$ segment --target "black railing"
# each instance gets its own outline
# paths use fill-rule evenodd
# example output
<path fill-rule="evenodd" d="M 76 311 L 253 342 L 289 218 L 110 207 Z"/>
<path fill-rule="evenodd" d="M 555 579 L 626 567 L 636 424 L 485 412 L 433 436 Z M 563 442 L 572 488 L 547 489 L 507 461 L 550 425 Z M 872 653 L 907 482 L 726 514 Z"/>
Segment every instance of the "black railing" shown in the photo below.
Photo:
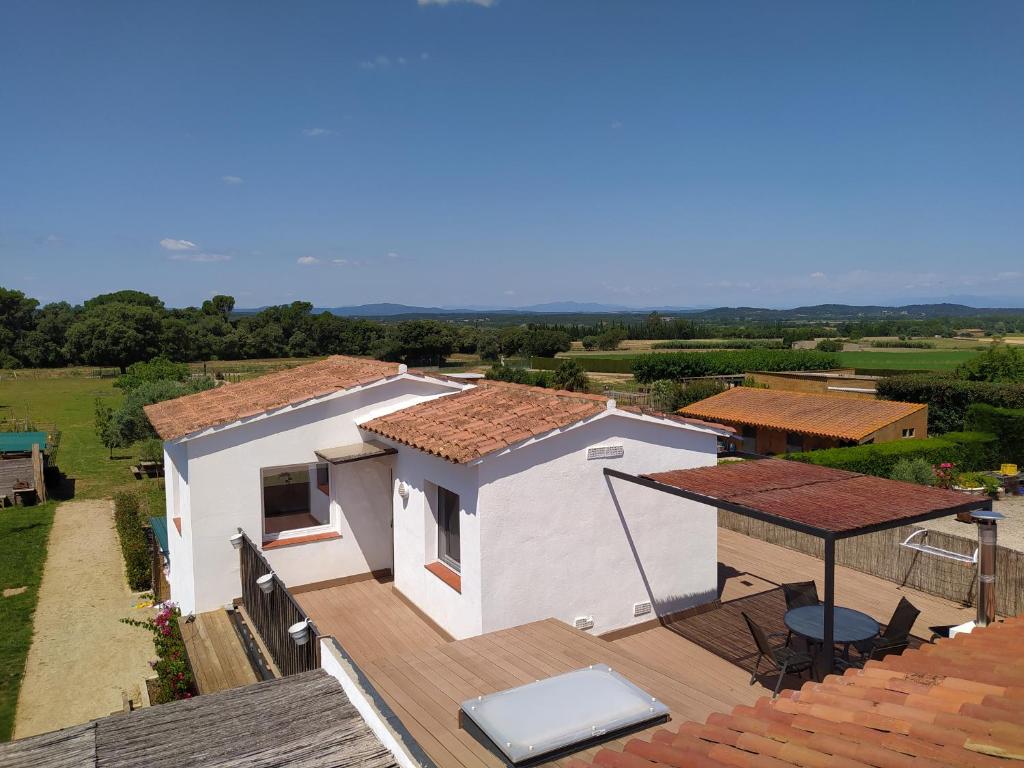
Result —
<path fill-rule="evenodd" d="M 276 574 L 272 575 L 272 588 L 266 594 L 257 582 L 261 577 L 273 572 L 271 566 L 262 553 L 245 533 L 240 530 L 243 540 L 240 550 L 240 563 L 242 590 L 242 601 L 249 618 L 265 644 L 282 675 L 286 676 L 320 668 L 320 634 L 314 623 L 303 610 Z M 302 645 L 297 645 L 289 633 L 289 627 L 301 622 L 308 622 L 308 640 Z"/>

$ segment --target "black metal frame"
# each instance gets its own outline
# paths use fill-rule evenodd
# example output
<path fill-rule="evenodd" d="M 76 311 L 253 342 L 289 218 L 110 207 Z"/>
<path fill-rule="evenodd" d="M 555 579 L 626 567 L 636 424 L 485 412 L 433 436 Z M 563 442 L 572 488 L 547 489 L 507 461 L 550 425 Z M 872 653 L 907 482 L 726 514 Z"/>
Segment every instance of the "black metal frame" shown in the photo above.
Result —
<path fill-rule="evenodd" d="M 242 602 L 253 625 L 266 645 L 279 670 L 285 676 L 320 668 L 320 631 L 291 594 L 282 580 L 274 572 L 273 579 L 273 588 L 269 594 L 263 592 L 257 583 L 257 579 L 274 571 L 260 550 L 243 530 L 239 529 L 243 543 L 239 550 L 242 593 Z M 306 643 L 300 647 L 289 636 L 288 627 L 303 621 L 307 622 L 309 635 Z"/>
<path fill-rule="evenodd" d="M 823 648 L 831 648 L 834 644 L 835 570 L 835 544 L 837 540 L 858 536 L 967 512 L 992 509 L 992 499 L 977 500 L 916 515 L 841 531 L 834 531 L 807 524 L 714 497 L 683 489 L 642 476 L 634 475 L 606 467 L 603 471 L 606 477 L 614 478 L 732 512 L 820 538 L 824 544 L 824 633 Z M 828 653 L 819 654 L 817 669 L 820 678 L 831 671 L 831 660 Z"/>

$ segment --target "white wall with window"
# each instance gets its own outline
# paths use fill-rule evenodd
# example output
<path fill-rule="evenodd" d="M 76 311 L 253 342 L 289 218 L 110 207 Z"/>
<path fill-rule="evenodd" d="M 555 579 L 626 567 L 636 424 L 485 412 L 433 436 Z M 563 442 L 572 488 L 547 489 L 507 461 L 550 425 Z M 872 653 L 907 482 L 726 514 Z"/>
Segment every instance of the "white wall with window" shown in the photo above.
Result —
<path fill-rule="evenodd" d="M 239 594 L 238 556 L 227 540 L 241 526 L 253 539 L 267 542 L 266 558 L 290 587 L 387 569 L 392 566 L 391 503 L 391 457 L 381 457 L 332 467 L 327 471 L 330 497 L 321 491 L 324 470 L 313 451 L 362 441 L 356 421 L 453 391 L 452 386 L 433 380 L 398 378 L 356 391 L 344 393 L 185 441 L 168 443 L 168 452 L 179 451 L 186 466 L 191 504 L 191 522 L 184 521 L 191 563 L 179 556 L 181 574 L 176 574 L 172 550 L 172 598 L 180 602 L 185 613 L 212 610 L 228 603 Z M 285 545 L 290 537 L 300 543 Z"/>

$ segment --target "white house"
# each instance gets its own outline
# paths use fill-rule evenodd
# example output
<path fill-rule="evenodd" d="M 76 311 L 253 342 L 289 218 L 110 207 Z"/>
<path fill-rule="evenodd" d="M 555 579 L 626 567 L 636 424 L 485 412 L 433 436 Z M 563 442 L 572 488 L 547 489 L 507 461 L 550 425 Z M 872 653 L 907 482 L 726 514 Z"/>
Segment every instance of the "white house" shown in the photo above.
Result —
<path fill-rule="evenodd" d="M 238 559 L 228 540 L 240 527 L 262 547 L 273 568 L 289 586 L 317 585 L 391 572 L 395 589 L 451 635 L 462 638 L 551 616 L 604 633 L 707 602 L 717 595 L 716 513 L 713 508 L 605 477 L 604 466 L 635 474 L 715 464 L 718 438 L 728 430 L 717 425 L 623 407 L 598 396 L 491 382 L 472 383 L 408 370 L 402 365 L 337 356 L 316 363 L 146 407 L 147 414 L 164 441 L 171 592 L 184 613 L 214 610 L 240 595 Z"/>

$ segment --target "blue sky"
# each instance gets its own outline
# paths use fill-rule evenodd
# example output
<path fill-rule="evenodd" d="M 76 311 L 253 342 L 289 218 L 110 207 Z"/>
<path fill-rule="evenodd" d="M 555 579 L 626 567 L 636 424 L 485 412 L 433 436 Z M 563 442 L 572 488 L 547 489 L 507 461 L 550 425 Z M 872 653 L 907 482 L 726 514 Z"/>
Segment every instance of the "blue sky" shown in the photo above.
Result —
<path fill-rule="evenodd" d="M 82 298 L 125 286 L 155 292 L 172 305 L 196 304 L 213 293 L 231 293 L 243 307 L 305 299 L 325 307 L 387 300 L 422 305 L 518 305 L 569 299 L 633 305 L 794 305 L 827 301 L 900 303 L 927 298 L 967 295 L 1024 304 L 1024 2 L 684 2 L 680 0 L 370 0 L 342 2 L 66 2 L 4 0 L 0 12 L 0 283 L 46 300 Z"/>

